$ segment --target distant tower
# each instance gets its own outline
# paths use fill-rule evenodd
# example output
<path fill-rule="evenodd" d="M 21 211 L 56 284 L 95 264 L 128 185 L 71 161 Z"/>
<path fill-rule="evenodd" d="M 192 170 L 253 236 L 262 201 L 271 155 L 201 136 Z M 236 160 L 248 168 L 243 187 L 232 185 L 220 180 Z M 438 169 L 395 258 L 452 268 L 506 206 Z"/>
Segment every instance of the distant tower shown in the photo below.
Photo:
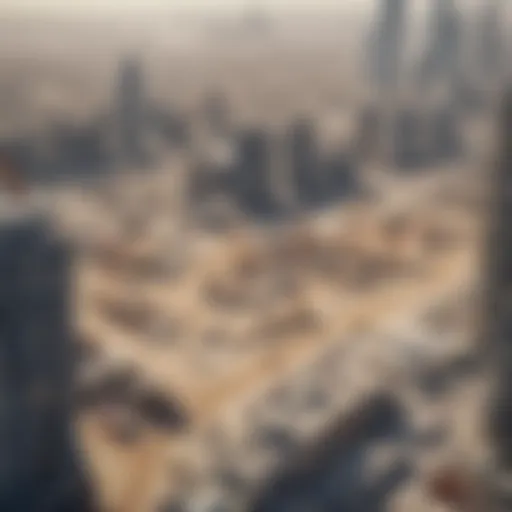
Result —
<path fill-rule="evenodd" d="M 382 129 L 381 125 L 383 121 L 380 110 L 376 104 L 369 104 L 364 107 L 359 114 L 357 130 L 354 143 L 354 150 L 359 159 L 374 159 L 378 154 L 380 147 L 380 142 L 382 134 Z"/>
<path fill-rule="evenodd" d="M 461 46 L 461 26 L 460 15 L 453 0 L 435 0 L 432 8 L 428 31 L 429 37 L 419 75 L 420 85 L 427 87 L 434 82 L 441 82 L 451 86 L 457 81 L 460 70 Z"/>
<path fill-rule="evenodd" d="M 326 195 L 328 200 L 340 200 L 352 196 L 360 191 L 360 184 L 357 178 L 357 170 L 355 161 L 351 154 L 345 150 L 339 150 L 322 163 L 326 177 Z"/>
<path fill-rule="evenodd" d="M 451 102 L 443 102 L 432 110 L 428 118 L 428 129 L 429 155 L 435 159 L 446 160 L 452 159 L 460 155 L 463 149 L 463 142 L 460 118 L 458 111 L 457 106 Z"/>
<path fill-rule="evenodd" d="M 406 16 L 406 0 L 381 0 L 381 8 L 376 28 L 374 44 L 372 49 L 373 57 L 373 81 L 378 91 L 382 93 L 394 93 L 400 82 L 400 76 L 402 72 L 405 42 Z"/>
<path fill-rule="evenodd" d="M 143 144 L 145 113 L 144 90 L 141 66 L 137 60 L 131 58 L 123 62 L 120 71 L 118 89 L 118 103 L 117 107 L 119 138 L 120 151 L 123 158 L 131 162 L 136 162 L 142 159 L 144 155 Z"/>
<path fill-rule="evenodd" d="M 262 129 L 251 129 L 242 133 L 238 145 L 238 157 L 235 166 L 235 172 L 234 189 L 242 209 L 254 214 L 267 214 L 275 212 L 277 205 L 275 204 L 271 177 L 272 160 L 271 155 L 271 146 L 268 134 Z"/>
<path fill-rule="evenodd" d="M 503 7 L 500 0 L 487 0 L 479 14 L 479 25 L 477 35 L 477 44 L 475 55 L 477 60 L 476 64 L 477 78 L 493 86 L 499 81 L 503 68 L 506 63 L 504 52 L 503 29 L 502 25 L 503 19 Z"/>
<path fill-rule="evenodd" d="M 91 511 L 89 497 L 76 459 L 77 455 L 71 432 L 71 383 L 73 356 L 71 349 L 69 280 L 68 275 L 70 267 L 68 250 L 55 237 L 46 222 L 29 208 L 0 196 L 0 350 L 0 454 L 0 510 L 35 512 L 86 512 Z"/>
<path fill-rule="evenodd" d="M 287 143 L 288 147 L 289 161 L 293 183 L 296 192 L 296 196 L 300 203 L 306 205 L 320 200 L 325 189 L 326 183 L 323 183 L 321 171 L 319 164 L 319 158 L 314 126 L 307 120 L 299 120 L 291 127 Z"/>
<path fill-rule="evenodd" d="M 424 131 L 423 120 L 421 114 L 415 108 L 405 107 L 397 112 L 394 120 L 395 122 L 392 130 L 393 142 L 392 147 L 393 163 L 402 168 L 413 168 L 423 163 L 425 156 Z"/>
<path fill-rule="evenodd" d="M 404 67 L 407 13 L 406 8 L 408 4 L 407 0 L 381 0 L 381 6 L 374 33 L 372 54 L 373 58 L 372 69 L 372 81 L 377 97 L 377 104 L 378 130 L 376 156 L 384 162 L 394 163 L 393 147 L 395 143 L 393 134 L 396 123 L 395 119 L 398 106 L 398 100 Z"/>

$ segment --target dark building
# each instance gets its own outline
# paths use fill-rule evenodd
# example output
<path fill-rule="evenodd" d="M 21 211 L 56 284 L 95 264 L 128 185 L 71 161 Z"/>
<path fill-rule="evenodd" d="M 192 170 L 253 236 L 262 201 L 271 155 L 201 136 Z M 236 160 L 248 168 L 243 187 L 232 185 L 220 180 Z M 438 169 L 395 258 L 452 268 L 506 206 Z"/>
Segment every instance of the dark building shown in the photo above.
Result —
<path fill-rule="evenodd" d="M 272 163 L 272 151 L 268 133 L 263 129 L 250 129 L 241 134 L 238 143 L 238 156 L 234 167 L 233 188 L 241 208 L 251 214 L 264 215 L 276 213 L 277 205 L 274 196 L 271 177 Z"/>
<path fill-rule="evenodd" d="M 427 87 L 435 82 L 442 82 L 453 86 L 459 78 L 460 68 L 460 56 L 462 47 L 460 15 L 453 0 L 436 0 L 431 10 L 431 17 L 428 30 L 429 38 L 427 42 L 427 46 L 421 66 L 419 77 L 421 86 Z"/>
<path fill-rule="evenodd" d="M 341 150 L 328 158 L 323 164 L 326 183 L 326 191 L 325 195 L 327 200 L 340 200 L 351 196 L 358 192 L 359 188 L 359 182 L 357 178 L 356 165 L 355 161 L 347 151 Z"/>
<path fill-rule="evenodd" d="M 442 160 L 453 159 L 461 154 L 463 147 L 459 117 L 456 106 L 451 104 L 445 104 L 436 108 L 430 113 L 428 127 L 428 147 L 429 157 L 435 160 Z"/>
<path fill-rule="evenodd" d="M 72 372 L 73 360 L 69 306 L 69 251 L 54 235 L 44 220 L 24 206 L 7 204 L 3 196 L 0 226 L 0 370 L 1 409 L 0 420 L 0 510 L 9 511 L 40 512 L 78 512 L 91 510 L 84 478 L 79 467 L 71 429 Z"/>
<path fill-rule="evenodd" d="M 141 65 L 136 59 L 128 59 L 122 63 L 119 78 L 118 88 L 117 109 L 118 134 L 119 138 L 119 149 L 121 153 L 121 157 L 132 163 L 136 163 L 144 158 L 144 146 L 143 142 L 145 125 L 146 114 L 145 95 Z"/>
<path fill-rule="evenodd" d="M 359 119 L 357 131 L 353 149 L 358 156 L 364 159 L 377 157 L 382 140 L 383 120 L 382 113 L 376 105 L 370 104 L 362 109 Z"/>
<path fill-rule="evenodd" d="M 289 162 L 294 190 L 300 203 L 306 205 L 321 201 L 326 191 L 327 183 L 322 173 L 319 157 L 319 153 L 314 126 L 309 120 L 299 120 L 293 124 L 290 128 L 287 140 Z"/>
<path fill-rule="evenodd" d="M 67 123 L 59 123 L 52 127 L 47 139 L 48 147 L 49 166 L 60 175 L 67 177 L 83 178 L 102 170 L 109 164 L 110 157 L 106 141 L 106 133 L 95 123 L 79 125 L 75 125 Z"/>
<path fill-rule="evenodd" d="M 503 70 L 506 65 L 506 56 L 504 53 L 504 45 L 502 23 L 504 14 L 500 0 L 487 0 L 479 13 L 475 53 L 477 78 L 493 85 L 498 81 Z"/>
<path fill-rule="evenodd" d="M 372 46 L 373 64 L 372 79 L 379 91 L 389 92 L 394 90 L 397 86 L 399 82 L 402 70 L 406 22 L 406 0 L 381 0 L 381 6 L 374 35 L 374 40 Z"/>
<path fill-rule="evenodd" d="M 392 131 L 392 162 L 400 168 L 413 168 L 425 163 L 427 156 L 425 138 L 424 120 L 420 113 L 414 109 L 410 108 L 403 108 L 397 112 L 394 121 Z"/>
<path fill-rule="evenodd" d="M 495 444 L 495 453 L 502 469 L 508 472 L 512 469 L 512 316 L 510 292 L 512 284 L 512 230 L 510 226 L 510 219 L 512 212 L 512 146 L 509 142 L 512 138 L 512 91 L 508 90 L 500 112 L 499 149 L 496 168 L 492 178 L 492 187 L 491 216 L 486 271 L 486 316 L 484 336 L 491 358 L 495 379 L 495 393 L 490 425 L 493 440 Z"/>

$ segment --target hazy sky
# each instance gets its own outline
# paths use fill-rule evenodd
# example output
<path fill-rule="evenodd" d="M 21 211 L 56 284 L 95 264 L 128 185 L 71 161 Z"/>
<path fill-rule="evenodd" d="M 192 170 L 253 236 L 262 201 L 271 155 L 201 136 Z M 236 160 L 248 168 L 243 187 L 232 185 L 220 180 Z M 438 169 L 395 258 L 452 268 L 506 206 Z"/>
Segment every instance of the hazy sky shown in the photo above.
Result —
<path fill-rule="evenodd" d="M 71 14 L 88 14 L 93 13 L 104 14 L 110 12 L 116 13 L 124 11 L 131 12 L 140 10 L 149 11 L 157 9 L 202 10 L 214 11 L 235 10 L 250 6 L 261 6 L 270 11 L 279 11 L 290 7 L 295 10 L 321 8 L 334 8 L 341 11 L 360 10 L 364 11 L 371 10 L 380 4 L 380 0 L 0 0 L 0 14 L 38 15 L 43 14 L 49 15 L 58 14 L 66 15 Z M 423 12 L 427 6 L 432 4 L 432 0 L 408 0 L 414 12 Z M 455 0 L 461 6 L 468 7 L 472 5 L 485 3 L 490 0 Z"/>
<path fill-rule="evenodd" d="M 7 12 L 22 12 L 27 11 L 32 13 L 69 12 L 81 10 L 90 11 L 107 11 L 124 9 L 173 8 L 207 8 L 211 9 L 220 8 L 238 8 L 253 4 L 273 8 L 279 8 L 291 6 L 298 8 L 316 6 L 336 7 L 342 4 L 365 4 L 371 0 L 0 0 L 0 11 Z"/>

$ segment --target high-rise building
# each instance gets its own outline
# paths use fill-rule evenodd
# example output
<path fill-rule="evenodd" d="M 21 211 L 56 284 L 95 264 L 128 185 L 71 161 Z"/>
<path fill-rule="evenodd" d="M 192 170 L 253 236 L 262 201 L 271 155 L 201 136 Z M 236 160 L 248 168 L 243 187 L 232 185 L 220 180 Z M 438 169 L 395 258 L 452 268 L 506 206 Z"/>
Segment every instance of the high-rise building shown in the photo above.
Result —
<path fill-rule="evenodd" d="M 275 212 L 277 207 L 274 198 L 271 176 L 272 159 L 271 154 L 271 146 L 268 134 L 262 129 L 248 129 L 241 134 L 238 144 L 238 154 L 237 161 L 234 167 L 234 192 L 242 209 L 254 214 L 264 215 Z"/>
<path fill-rule="evenodd" d="M 56 173 L 69 179 L 72 174 L 74 178 L 84 178 L 92 175 L 101 169 L 105 169 L 108 162 L 108 151 L 101 125 L 91 123 L 86 125 L 76 125 L 69 123 L 55 123 L 48 132 L 47 149 L 49 153 L 51 166 Z"/>
<path fill-rule="evenodd" d="M 340 150 L 328 158 L 323 164 L 325 170 L 326 180 L 326 197 L 330 200 L 337 200 L 349 197 L 359 191 L 359 183 L 357 177 L 356 162 L 350 153 L 345 150 Z"/>
<path fill-rule="evenodd" d="M 0 472 L 0 510 L 76 512 L 90 510 L 90 503 L 82 473 L 79 467 L 71 429 L 72 417 L 72 376 L 73 360 L 69 306 L 69 252 L 41 217 L 26 207 L 0 198 L 0 342 Z"/>
<path fill-rule="evenodd" d="M 308 120 L 299 120 L 291 127 L 287 141 L 289 161 L 293 185 L 295 192 L 297 198 L 301 204 L 306 204 L 313 203 L 320 200 L 325 189 L 325 185 L 321 171 L 314 127 Z"/>
<path fill-rule="evenodd" d="M 359 158 L 367 159 L 375 158 L 378 154 L 382 133 L 382 113 L 377 106 L 373 104 L 369 104 L 362 109 L 359 115 L 357 130 L 354 143 L 354 149 Z"/>
<path fill-rule="evenodd" d="M 400 81 L 400 76 L 403 70 L 403 63 L 405 43 L 406 15 L 406 0 L 382 0 L 381 7 L 374 36 L 373 46 L 372 50 L 373 56 L 373 81 L 380 92 L 394 92 Z"/>
<path fill-rule="evenodd" d="M 134 163 L 144 157 L 143 141 L 146 112 L 142 72 L 140 63 L 134 59 L 128 59 L 122 63 L 119 77 L 117 115 L 119 143 L 122 158 Z"/>
<path fill-rule="evenodd" d="M 483 334 L 489 348 L 496 382 L 493 410 L 490 418 L 492 435 L 495 445 L 495 452 L 502 470 L 512 470 L 512 388 L 510 384 L 512 379 L 512 304 L 510 300 L 510 291 L 512 287 L 512 230 L 510 226 L 510 217 L 512 213 L 512 147 L 510 143 L 512 136 L 512 91 L 508 91 L 500 113 L 499 153 L 492 185 L 493 191 L 490 205 L 492 209 L 489 238 L 489 248 L 487 256 L 486 289 L 486 327 Z"/>
<path fill-rule="evenodd" d="M 430 113 L 428 125 L 428 144 L 429 156 L 435 159 L 445 160 L 454 158 L 460 154 L 463 146 L 462 139 L 460 118 L 455 104 L 450 103 L 446 103 L 438 106 Z"/>
<path fill-rule="evenodd" d="M 423 119 L 420 112 L 413 108 L 407 107 L 397 111 L 391 131 L 392 135 L 392 146 L 391 144 L 392 163 L 402 168 L 414 168 L 424 162 L 426 156 L 425 133 Z"/>
<path fill-rule="evenodd" d="M 476 65 L 477 79 L 493 83 L 499 80 L 503 67 L 506 63 L 504 58 L 503 29 L 502 31 L 503 13 L 502 4 L 500 0 L 487 0 L 479 13 L 475 55 L 476 59 Z"/>
<path fill-rule="evenodd" d="M 459 12 L 453 0 L 435 0 L 430 12 L 427 44 L 419 75 L 420 85 L 428 87 L 434 82 L 442 82 L 449 85 L 453 85 L 459 77 L 461 53 L 461 24 Z"/>

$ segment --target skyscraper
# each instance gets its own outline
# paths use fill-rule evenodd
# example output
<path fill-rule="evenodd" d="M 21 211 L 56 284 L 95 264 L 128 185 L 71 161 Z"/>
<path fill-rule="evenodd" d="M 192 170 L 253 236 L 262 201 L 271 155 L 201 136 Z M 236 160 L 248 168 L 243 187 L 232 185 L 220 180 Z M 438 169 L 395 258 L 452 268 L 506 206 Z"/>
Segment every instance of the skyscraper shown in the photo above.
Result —
<path fill-rule="evenodd" d="M 501 25 L 503 18 L 503 12 L 501 0 L 487 0 L 479 13 L 477 35 L 475 57 L 476 55 L 476 69 L 479 79 L 488 82 L 495 83 L 500 77 L 501 72 L 505 63 L 504 57 L 503 34 Z"/>
<path fill-rule="evenodd" d="M 357 177 L 357 172 L 355 160 L 350 153 L 345 150 L 339 150 L 324 161 L 323 166 L 325 170 L 326 178 L 326 195 L 328 200 L 339 200 L 350 196 L 358 192 L 360 187 Z"/>
<path fill-rule="evenodd" d="M 512 468 L 512 388 L 510 384 L 512 377 L 512 305 L 510 299 L 510 291 L 512 287 L 512 230 L 510 226 L 510 216 L 512 212 L 512 147 L 510 143 L 512 136 L 512 91 L 508 91 L 500 113 L 499 155 L 492 185 L 493 190 L 491 206 L 492 210 L 489 238 L 486 279 L 486 327 L 484 334 L 494 367 L 493 373 L 496 377 L 495 399 L 491 419 L 491 428 L 497 458 L 502 469 L 509 472 Z"/>
<path fill-rule="evenodd" d="M 405 107 L 396 113 L 391 131 L 392 141 L 392 162 L 399 167 L 409 169 L 416 167 L 425 161 L 424 129 L 421 115 L 415 108 Z"/>
<path fill-rule="evenodd" d="M 445 102 L 435 107 L 428 117 L 428 144 L 429 154 L 432 158 L 442 160 L 448 160 L 456 157 L 460 155 L 463 148 L 462 132 L 460 118 L 455 104 L 449 102 Z"/>
<path fill-rule="evenodd" d="M 296 196 L 301 204 L 307 204 L 320 200 L 326 184 L 327 183 L 323 183 L 315 134 L 314 126 L 307 120 L 299 120 L 291 127 L 287 141 L 288 149 L 289 162 L 291 169 L 291 174 Z"/>
<path fill-rule="evenodd" d="M 381 7 L 375 31 L 372 51 L 373 55 L 373 81 L 379 91 L 393 92 L 399 84 L 403 64 L 406 17 L 406 0 L 382 0 Z"/>
<path fill-rule="evenodd" d="M 453 0 L 435 0 L 432 7 L 428 29 L 428 38 L 423 60 L 421 64 L 419 76 L 420 84 L 427 87 L 434 82 L 439 81 L 452 85 L 457 78 L 460 70 L 461 44 L 461 25 L 459 17 L 459 13 Z"/>
<path fill-rule="evenodd" d="M 0 196 L 0 362 L 0 483 L 0 510 L 79 512 L 90 510 L 90 502 L 77 461 L 71 430 L 71 381 L 73 362 L 71 341 L 68 286 L 69 256 L 67 248 L 55 237 L 46 222 L 35 212 L 23 205 L 15 204 Z"/>
<path fill-rule="evenodd" d="M 234 190 L 241 208 L 253 214 L 263 215 L 275 212 L 277 206 L 275 202 L 272 188 L 271 173 L 272 162 L 269 135 L 262 129 L 248 129 L 241 134 L 238 144 L 238 157 L 234 169 Z"/>
<path fill-rule="evenodd" d="M 143 158 L 144 154 L 143 142 L 144 130 L 144 123 L 146 115 L 146 107 L 144 103 L 144 91 L 142 73 L 140 63 L 136 60 L 132 58 L 126 60 L 122 63 L 119 77 L 118 90 L 118 103 L 117 107 L 119 144 L 122 158 L 132 162 L 136 162 Z"/>

